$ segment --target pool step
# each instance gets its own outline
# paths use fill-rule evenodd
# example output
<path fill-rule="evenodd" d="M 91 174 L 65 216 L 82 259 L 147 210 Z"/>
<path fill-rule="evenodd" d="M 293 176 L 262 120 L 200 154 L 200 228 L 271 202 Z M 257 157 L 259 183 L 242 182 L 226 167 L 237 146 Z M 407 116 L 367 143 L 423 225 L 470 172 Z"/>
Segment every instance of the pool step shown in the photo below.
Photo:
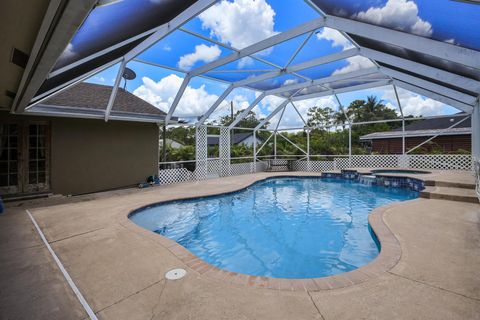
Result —
<path fill-rule="evenodd" d="M 471 183 L 462 183 L 456 182 L 440 181 L 436 181 L 431 184 L 430 185 L 438 187 L 456 188 L 467 189 L 475 189 L 475 184 Z M 428 185 L 429 185 L 427 182 L 425 183 Z"/>
<path fill-rule="evenodd" d="M 479 203 L 479 200 L 476 194 L 474 189 L 459 188 L 445 187 L 433 186 L 435 187 L 427 187 L 420 193 L 420 197 L 424 198 L 433 199 L 439 199 L 455 201 L 474 203 Z"/>

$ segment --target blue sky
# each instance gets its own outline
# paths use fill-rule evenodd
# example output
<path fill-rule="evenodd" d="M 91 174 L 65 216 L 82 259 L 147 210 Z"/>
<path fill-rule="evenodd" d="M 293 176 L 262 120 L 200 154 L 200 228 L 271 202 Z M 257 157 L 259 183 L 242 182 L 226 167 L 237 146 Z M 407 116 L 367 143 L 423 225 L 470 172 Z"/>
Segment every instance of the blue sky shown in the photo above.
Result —
<path fill-rule="evenodd" d="M 184 28 L 234 48 L 239 49 L 319 17 L 318 13 L 302 1 L 294 0 L 231 0 L 221 2 L 186 24 Z M 127 65 L 137 73 L 137 79 L 128 82 L 126 89 L 162 109 L 167 110 L 187 72 L 232 53 L 231 49 L 177 30 L 140 55 L 139 59 L 178 69 L 178 72 L 133 61 Z M 363 20 L 368 19 L 369 12 L 383 12 L 404 4 L 408 13 L 400 12 L 402 23 L 416 24 L 402 27 L 440 39 L 472 44 L 479 41 L 479 33 L 474 33 L 472 27 L 459 36 L 457 31 L 465 28 L 446 28 L 451 22 L 441 24 L 445 11 L 451 6 L 450 1 L 438 0 L 439 8 L 432 9 L 432 1 L 416 0 L 373 0 L 369 1 L 329 0 L 315 0 L 326 11 L 351 16 L 356 14 Z M 176 116 L 198 116 L 204 113 L 228 85 L 224 83 L 197 77 L 192 79 L 176 111 Z M 334 30 L 323 28 L 310 35 L 304 47 L 292 61 L 292 65 L 351 48 L 350 42 Z M 267 63 L 251 58 L 246 58 L 223 66 L 209 72 L 207 76 L 228 81 L 236 81 L 277 69 Z M 367 59 L 355 57 L 297 72 L 312 80 L 336 74 L 349 72 L 373 66 Z M 402 104 L 407 112 L 417 115 L 450 114 L 457 110 L 430 99 L 400 90 Z M 254 57 L 284 68 L 293 54 L 309 35 L 302 35 L 262 52 L 257 53 Z M 388 87 L 338 95 L 343 105 L 348 105 L 352 100 L 365 99 L 369 95 L 375 95 L 394 109 L 396 105 L 392 88 Z M 290 75 L 252 84 L 253 89 L 265 90 L 292 83 L 306 81 L 298 77 Z M 237 109 L 243 108 L 253 101 L 258 93 L 252 90 L 240 89 L 229 95 L 226 100 L 233 100 Z M 118 67 L 113 67 L 94 76 L 87 81 L 112 86 Z M 331 96 L 302 103 L 300 108 L 305 114 L 310 106 L 319 105 L 335 107 L 336 103 Z M 280 103 L 273 98 L 264 100 L 255 111 L 264 117 Z M 470 25 L 478 13 L 472 13 L 461 6 L 459 13 L 466 16 L 465 25 Z M 299 119 L 292 114 L 289 125 L 299 125 Z M 220 110 L 228 109 L 223 103 Z"/>

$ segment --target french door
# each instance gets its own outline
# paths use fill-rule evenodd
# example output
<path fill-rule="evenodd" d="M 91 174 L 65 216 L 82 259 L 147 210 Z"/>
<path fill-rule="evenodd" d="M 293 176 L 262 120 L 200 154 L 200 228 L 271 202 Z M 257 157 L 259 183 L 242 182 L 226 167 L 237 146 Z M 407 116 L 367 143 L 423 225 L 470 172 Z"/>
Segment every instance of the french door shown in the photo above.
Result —
<path fill-rule="evenodd" d="M 47 122 L 16 121 L 18 122 L 0 122 L 0 194 L 14 194 L 44 192 L 49 190 L 50 140 L 50 129 Z"/>

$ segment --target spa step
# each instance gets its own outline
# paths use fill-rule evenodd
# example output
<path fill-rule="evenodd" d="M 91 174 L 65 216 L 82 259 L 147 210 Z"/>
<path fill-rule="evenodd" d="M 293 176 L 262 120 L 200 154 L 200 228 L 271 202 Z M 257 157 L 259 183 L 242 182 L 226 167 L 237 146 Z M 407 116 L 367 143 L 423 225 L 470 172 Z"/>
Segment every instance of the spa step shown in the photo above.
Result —
<path fill-rule="evenodd" d="M 477 196 L 475 190 L 471 189 L 460 188 L 442 187 L 434 186 L 436 187 L 427 187 L 420 193 L 420 197 L 424 198 L 435 199 L 441 199 L 446 200 L 466 202 L 475 203 L 480 203 Z"/>
<path fill-rule="evenodd" d="M 471 183 L 461 183 L 457 182 L 439 181 L 435 181 L 434 184 L 437 187 L 457 188 L 466 189 L 475 189 L 475 184 Z"/>

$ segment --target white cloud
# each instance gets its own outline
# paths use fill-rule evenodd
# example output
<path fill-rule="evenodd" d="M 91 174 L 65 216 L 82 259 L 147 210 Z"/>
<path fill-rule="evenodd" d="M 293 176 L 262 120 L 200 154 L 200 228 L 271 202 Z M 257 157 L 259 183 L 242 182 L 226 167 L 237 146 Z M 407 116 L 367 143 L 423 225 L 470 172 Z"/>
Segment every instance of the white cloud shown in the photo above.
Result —
<path fill-rule="evenodd" d="M 157 82 L 147 77 L 142 78 L 143 84 L 132 92 L 134 94 L 155 106 L 165 112 L 167 113 L 184 79 L 174 74 L 170 74 L 169 76 L 163 78 Z M 175 116 L 188 117 L 203 115 L 208 109 L 218 99 L 217 95 L 210 94 L 205 90 L 205 86 L 203 85 L 198 88 L 187 87 L 175 111 Z"/>
<path fill-rule="evenodd" d="M 105 78 L 104 77 L 100 77 L 99 76 L 98 81 L 104 83 L 105 82 Z"/>
<path fill-rule="evenodd" d="M 339 69 L 335 70 L 332 75 L 336 75 L 349 73 L 355 71 L 366 68 L 373 67 L 374 65 L 370 60 L 362 56 L 352 56 L 354 57 L 347 58 L 348 65 Z"/>
<path fill-rule="evenodd" d="M 327 97 L 321 97 L 293 102 L 306 122 L 308 119 L 307 114 L 310 107 L 311 108 L 317 106 L 322 108 L 329 107 L 333 110 L 338 110 L 337 104 L 335 100 L 331 95 Z M 302 120 L 291 104 L 288 104 L 286 109 L 283 115 L 279 128 L 297 128 L 305 126 Z M 278 122 L 280 113 L 278 113 L 270 122 L 270 128 L 275 128 Z M 276 103 L 275 107 L 279 105 L 281 102 L 277 104 Z"/>
<path fill-rule="evenodd" d="M 162 49 L 165 51 L 169 52 L 173 49 L 167 44 L 165 44 Z"/>
<path fill-rule="evenodd" d="M 382 7 L 371 7 L 366 11 L 358 12 L 353 18 L 363 21 L 399 30 L 416 34 L 422 36 L 430 37 L 433 32 L 432 25 L 427 21 L 421 19 L 418 15 L 419 11 L 417 5 L 414 1 L 406 0 L 388 0 L 386 4 Z"/>
<path fill-rule="evenodd" d="M 330 41 L 332 42 L 332 46 L 335 47 L 339 46 L 343 48 L 343 50 L 345 50 L 353 47 L 352 43 L 344 36 L 338 31 L 334 29 L 328 28 L 323 28 L 322 31 L 318 32 L 316 35 L 317 39 Z"/>
<path fill-rule="evenodd" d="M 275 12 L 269 4 L 264 0 L 235 0 L 231 2 L 223 0 L 198 16 L 202 23 L 202 27 L 210 30 L 211 35 L 221 41 L 229 44 L 235 48 L 240 49 L 271 36 L 275 34 L 274 27 L 274 20 Z"/>
<path fill-rule="evenodd" d="M 195 52 L 181 56 L 178 62 L 179 68 L 186 70 L 190 70 L 191 68 L 196 62 L 201 61 L 208 63 L 213 61 L 218 58 L 221 54 L 221 50 L 219 49 L 217 45 L 208 46 L 204 44 L 199 45 L 195 46 Z"/>
<path fill-rule="evenodd" d="M 406 116 L 410 115 L 419 116 L 429 116 L 446 114 L 445 109 L 452 109 L 443 103 L 429 98 L 423 97 L 419 95 L 403 89 L 397 87 L 397 90 L 404 115 Z M 383 100 L 397 101 L 395 95 L 393 88 L 388 88 L 390 89 L 385 90 L 381 98 Z M 387 103 L 392 108 L 399 109 L 389 103 Z"/>
<path fill-rule="evenodd" d="M 298 83 L 298 79 L 289 79 L 285 80 L 282 86 L 292 85 Z"/>

